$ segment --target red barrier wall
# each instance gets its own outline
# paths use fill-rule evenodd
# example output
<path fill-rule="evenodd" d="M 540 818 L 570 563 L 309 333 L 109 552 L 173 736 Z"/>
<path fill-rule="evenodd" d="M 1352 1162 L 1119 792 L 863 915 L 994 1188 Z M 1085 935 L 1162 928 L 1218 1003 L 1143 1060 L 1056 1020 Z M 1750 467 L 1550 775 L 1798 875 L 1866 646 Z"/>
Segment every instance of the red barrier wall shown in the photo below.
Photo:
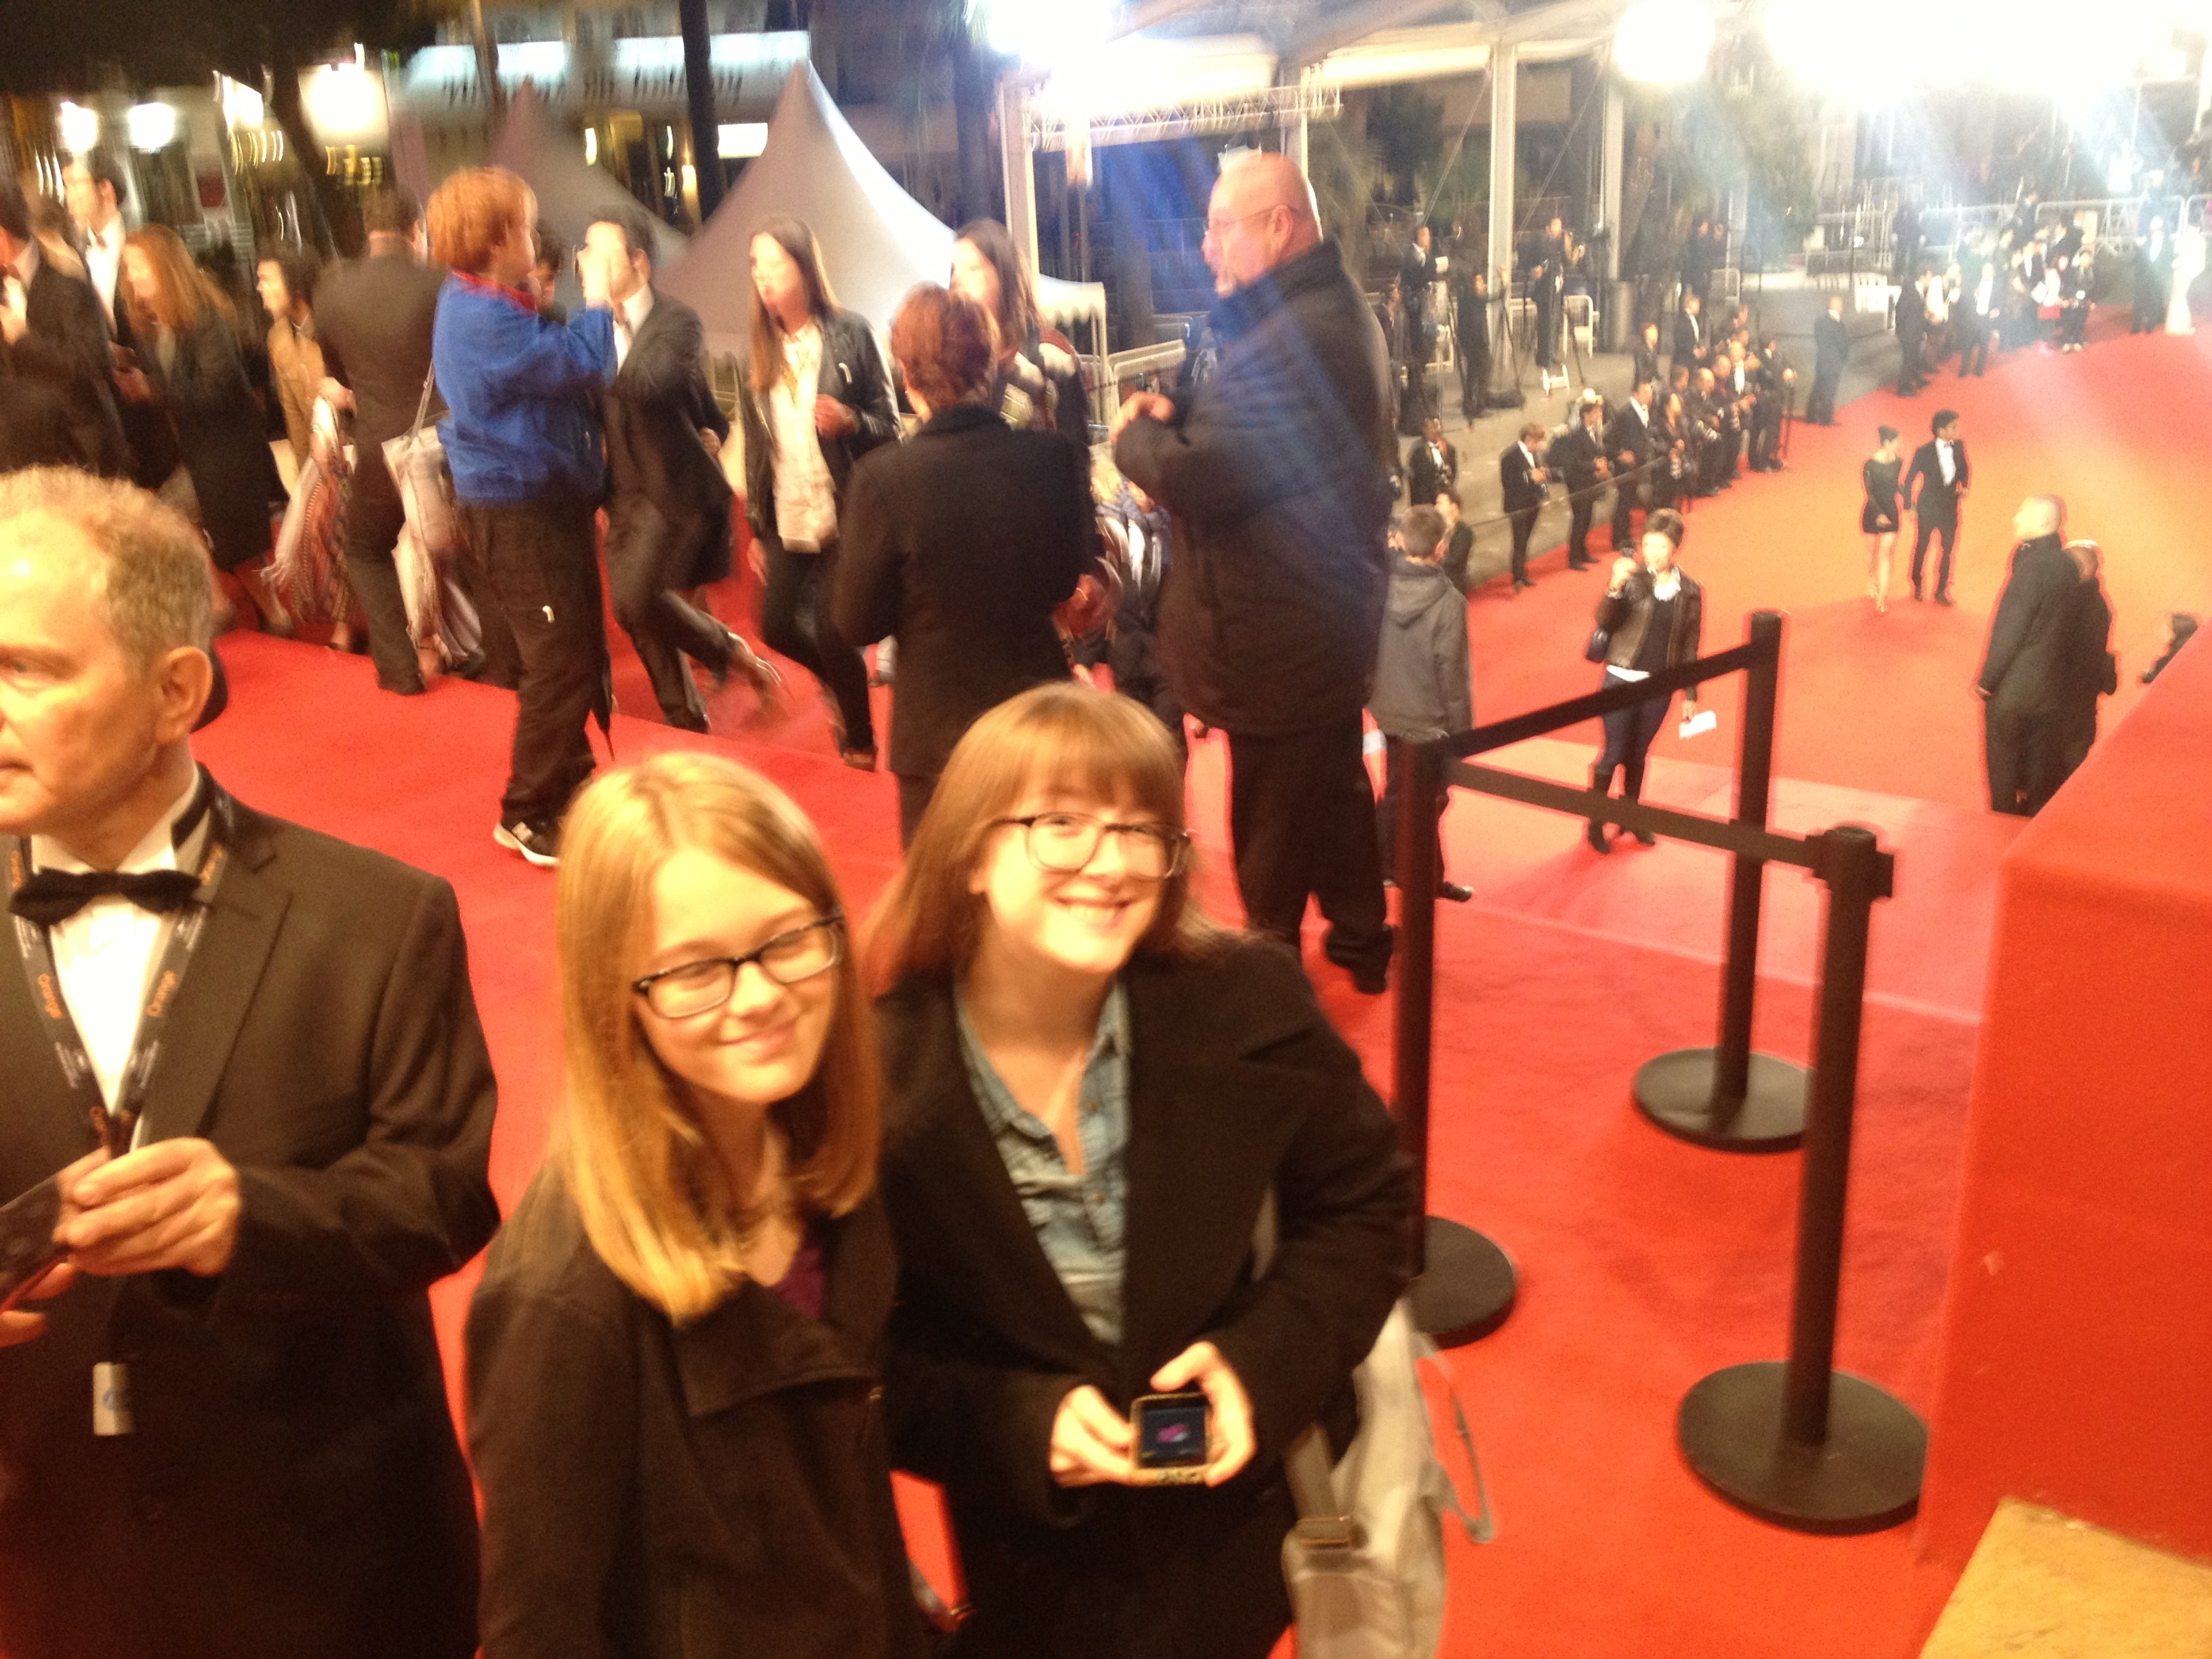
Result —
<path fill-rule="evenodd" d="M 2212 1559 L 2212 645 L 2197 641 L 2176 660 L 2003 859 L 1988 1001 L 1972 1092 L 1961 1210 L 1948 1288 L 1919 1543 L 1923 1554 L 1963 1563 L 2001 1496 L 2017 1495 L 2182 1553 Z"/>

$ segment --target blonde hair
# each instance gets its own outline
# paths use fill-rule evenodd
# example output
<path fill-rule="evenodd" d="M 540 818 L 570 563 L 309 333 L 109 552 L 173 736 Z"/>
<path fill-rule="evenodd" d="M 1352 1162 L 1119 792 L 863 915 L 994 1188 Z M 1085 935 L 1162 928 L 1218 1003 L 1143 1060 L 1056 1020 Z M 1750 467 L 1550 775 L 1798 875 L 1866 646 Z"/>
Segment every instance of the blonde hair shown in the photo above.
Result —
<path fill-rule="evenodd" d="M 838 889 L 810 822 L 779 789 L 733 762 L 704 754 L 672 751 L 602 775 L 580 794 L 565 819 L 555 911 L 563 1010 L 566 1100 L 553 1151 L 594 1251 L 624 1285 L 680 1323 L 709 1312 L 743 1281 L 742 1252 L 759 1219 L 730 1199 L 686 1087 L 662 1064 L 641 1030 L 632 983 L 647 949 L 653 878 L 666 859 L 679 849 L 702 850 L 761 875 L 804 897 L 825 916 L 841 908 Z M 813 1078 L 770 1113 L 790 1141 L 790 1187 L 806 1208 L 831 1216 L 848 1213 L 873 1189 L 878 1145 L 878 1079 L 868 1002 L 849 950 L 837 968 L 830 1027 Z"/>
<path fill-rule="evenodd" d="M 142 673 L 176 647 L 208 650 L 212 631 L 212 595 L 208 580 L 204 548 L 198 532 L 175 510 L 127 481 L 112 480 L 65 467 L 46 467 L 0 477 L 0 544 L 12 544 L 44 525 L 47 536 L 72 535 L 81 539 L 93 562 L 89 572 L 96 603 L 112 633 Z"/>
<path fill-rule="evenodd" d="M 433 258 L 453 270 L 480 276 L 489 267 L 493 249 L 519 227 L 529 227 L 536 218 L 536 198 L 521 177 L 501 167 L 477 167 L 459 170 L 436 188 L 424 210 Z"/>
<path fill-rule="evenodd" d="M 1035 687 L 991 709 L 969 727 L 950 758 L 901 868 L 872 913 L 867 931 L 869 978 L 882 991 L 913 977 L 955 978 L 969 965 L 980 944 L 987 902 L 969 886 L 997 820 L 1018 810 L 1024 798 L 1040 789 L 1060 789 L 1109 800 L 1126 789 L 1140 808 L 1174 829 L 1184 828 L 1184 779 L 1171 740 L 1156 716 L 1136 701 L 1065 681 Z M 1138 956 L 1185 959 L 1206 954 L 1231 937 L 1192 902 L 1193 859 L 1186 857 L 1177 872 L 1160 884 L 1158 912 L 1134 949 Z"/>

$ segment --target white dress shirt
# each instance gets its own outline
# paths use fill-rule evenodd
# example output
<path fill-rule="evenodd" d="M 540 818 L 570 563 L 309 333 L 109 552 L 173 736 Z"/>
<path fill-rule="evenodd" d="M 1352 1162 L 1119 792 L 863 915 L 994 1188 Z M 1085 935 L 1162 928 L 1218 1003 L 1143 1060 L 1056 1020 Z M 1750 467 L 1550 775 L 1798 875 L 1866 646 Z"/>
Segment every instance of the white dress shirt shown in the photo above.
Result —
<path fill-rule="evenodd" d="M 1953 442 L 1938 440 L 1936 446 L 1943 481 L 1947 486 L 1955 483 L 1956 469 Z"/>
<path fill-rule="evenodd" d="M 173 919 L 139 908 L 119 896 L 106 896 L 94 900 L 48 931 L 62 994 L 111 1109 L 133 1048 L 148 981 Z M 126 873 L 191 868 L 204 848 L 207 824 L 204 816 L 180 848 L 173 842 L 174 827 L 191 805 L 201 781 L 197 775 L 116 868 Z M 90 868 L 47 836 L 30 837 L 31 860 L 35 868 L 82 873 Z"/>
<path fill-rule="evenodd" d="M 814 552 L 836 539 L 837 525 L 834 486 L 814 422 L 823 343 L 819 325 L 811 319 L 784 342 L 787 373 L 775 382 L 769 394 L 771 434 L 776 446 L 774 483 L 778 537 L 787 549 Z"/>
<path fill-rule="evenodd" d="M 643 284 L 626 301 L 614 307 L 614 334 L 617 374 L 625 362 L 637 335 L 651 313 L 654 303 L 653 286 L 648 283 Z"/>
<path fill-rule="evenodd" d="M 83 252 L 88 277 L 100 294 L 108 311 L 111 326 L 117 321 L 118 280 L 123 243 L 127 232 L 119 211 L 104 230 L 88 232 Z"/>

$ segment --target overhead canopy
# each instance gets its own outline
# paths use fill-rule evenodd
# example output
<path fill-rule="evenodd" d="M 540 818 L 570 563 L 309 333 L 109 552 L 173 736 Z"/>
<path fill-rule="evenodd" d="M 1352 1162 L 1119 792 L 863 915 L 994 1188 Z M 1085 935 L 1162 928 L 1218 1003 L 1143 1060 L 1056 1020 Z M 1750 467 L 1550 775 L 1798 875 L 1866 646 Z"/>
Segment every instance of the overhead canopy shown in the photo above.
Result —
<path fill-rule="evenodd" d="M 580 140 L 559 130 L 547 117 L 536 91 L 526 82 L 510 99 L 507 117 L 488 154 L 489 163 L 510 169 L 528 184 L 538 198 L 539 219 L 574 248 L 591 222 L 614 207 L 638 208 L 636 198 L 611 173 L 582 160 Z M 684 251 L 687 239 L 656 220 L 655 266 L 666 266 Z"/>
<path fill-rule="evenodd" d="M 821 248 L 826 275 L 839 302 L 884 330 L 906 293 L 919 282 L 946 280 L 955 233 L 906 192 L 875 158 L 832 102 L 810 63 L 794 67 L 769 126 L 764 149 L 693 241 L 685 259 L 661 279 L 659 285 L 699 311 L 711 349 L 744 354 L 750 319 L 750 246 L 760 223 L 772 215 L 791 214 L 811 228 Z M 1037 278 L 1039 308 L 1057 322 L 1080 316 L 1095 319 L 1103 351 L 1105 303 L 1103 287 Z"/>

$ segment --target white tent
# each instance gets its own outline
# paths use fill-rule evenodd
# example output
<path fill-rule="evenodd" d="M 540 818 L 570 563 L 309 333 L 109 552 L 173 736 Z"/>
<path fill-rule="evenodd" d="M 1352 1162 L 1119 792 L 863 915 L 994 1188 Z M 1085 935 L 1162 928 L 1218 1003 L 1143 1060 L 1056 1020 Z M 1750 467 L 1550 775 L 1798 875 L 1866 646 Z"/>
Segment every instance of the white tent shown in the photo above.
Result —
<path fill-rule="evenodd" d="M 539 220 L 574 248 L 592 220 L 615 206 L 638 207 L 636 198 L 612 173 L 583 161 L 580 138 L 560 131 L 547 118 L 540 99 L 526 82 L 510 98 L 507 114 L 486 160 L 516 173 L 538 197 Z M 667 265 L 684 252 L 686 238 L 656 220 L 655 265 Z"/>
<path fill-rule="evenodd" d="M 828 278 L 839 302 L 885 331 L 900 301 L 918 282 L 946 280 L 955 233 L 906 192 L 873 156 L 831 100 L 810 63 L 794 67 L 769 126 L 764 149 L 693 241 L 685 259 L 660 279 L 660 286 L 693 306 L 700 313 L 711 351 L 745 354 L 750 312 L 749 252 L 755 228 L 771 214 L 790 214 L 808 223 L 820 243 Z M 1055 322 L 1085 316 L 1095 319 L 1098 348 L 1104 349 L 1105 301 L 1103 287 L 1038 278 L 1039 307 Z"/>

